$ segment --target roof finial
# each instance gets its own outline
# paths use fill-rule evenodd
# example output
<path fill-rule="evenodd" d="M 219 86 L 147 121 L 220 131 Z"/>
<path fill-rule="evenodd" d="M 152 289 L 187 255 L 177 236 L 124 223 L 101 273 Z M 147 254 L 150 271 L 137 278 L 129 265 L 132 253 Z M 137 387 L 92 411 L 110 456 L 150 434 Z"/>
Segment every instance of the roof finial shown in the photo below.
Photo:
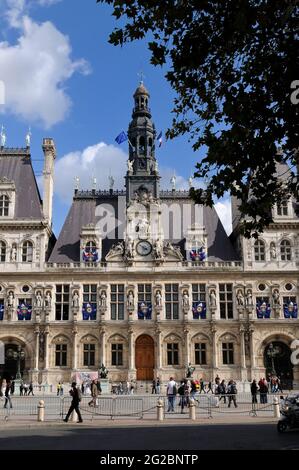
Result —
<path fill-rule="evenodd" d="M 95 177 L 93 177 L 93 190 L 96 190 L 97 186 L 97 178 Z"/>
<path fill-rule="evenodd" d="M 25 138 L 26 142 L 26 147 L 29 148 L 31 144 L 31 127 L 29 127 L 28 131 Z"/>
<path fill-rule="evenodd" d="M 175 171 L 174 171 L 173 175 L 170 180 L 170 182 L 172 185 L 172 190 L 175 191 L 176 187 L 176 183 L 177 177 L 176 179 Z"/>
<path fill-rule="evenodd" d="M 144 71 L 141 71 L 137 74 L 140 78 L 140 85 L 143 85 L 144 84 L 144 80 L 145 76 L 143 72 Z"/>
<path fill-rule="evenodd" d="M 75 178 L 75 190 L 79 191 L 77 190 L 79 190 L 80 180 L 80 179 L 77 175 Z"/>
<path fill-rule="evenodd" d="M 6 143 L 6 135 L 4 126 L 2 124 L 1 128 L 1 132 L 0 136 L 1 140 L 1 148 L 4 148 Z"/>

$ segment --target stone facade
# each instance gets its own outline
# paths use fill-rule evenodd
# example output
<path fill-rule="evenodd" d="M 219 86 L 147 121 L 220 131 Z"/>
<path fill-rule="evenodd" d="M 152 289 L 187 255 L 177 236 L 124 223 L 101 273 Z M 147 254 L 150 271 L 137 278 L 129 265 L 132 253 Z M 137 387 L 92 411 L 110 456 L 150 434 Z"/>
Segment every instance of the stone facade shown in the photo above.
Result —
<path fill-rule="evenodd" d="M 44 203 L 40 199 L 31 164 L 30 149 L 0 149 L 0 340 L 5 345 L 6 363 L 0 366 L 2 376 L 14 375 L 16 366 L 6 353 L 20 345 L 26 355 L 20 366 L 25 380 L 43 383 L 69 382 L 74 374 L 96 372 L 103 363 L 109 371 L 111 381 L 166 379 L 171 375 L 178 379 L 184 377 L 189 363 L 195 367 L 194 377 L 212 380 L 218 375 L 222 378 L 245 381 L 264 376 L 273 369 L 285 379 L 299 386 L 299 366 L 290 362 L 291 346 L 299 336 L 299 320 L 295 314 L 298 301 L 299 221 L 294 202 L 288 201 L 283 207 L 275 208 L 274 224 L 262 235 L 258 247 L 255 240 L 244 240 L 238 233 L 237 203 L 233 201 L 234 230 L 231 238 L 227 237 L 214 209 L 196 207 L 185 191 L 160 191 L 158 166 L 155 155 L 156 134 L 148 105 L 150 95 L 142 84 L 134 94 L 135 105 L 128 133 L 130 141 L 126 191 L 80 191 L 76 188 L 72 207 L 57 242 L 52 232 L 52 208 L 55 150 L 54 141 L 45 138 L 43 145 L 45 157 L 44 184 Z M 115 217 L 122 221 L 112 237 L 106 235 L 99 223 L 102 207 L 113 208 Z M 187 213 L 190 217 L 179 235 L 175 233 Z M 179 223 L 174 222 L 177 212 L 166 220 L 170 212 L 179 211 Z"/>

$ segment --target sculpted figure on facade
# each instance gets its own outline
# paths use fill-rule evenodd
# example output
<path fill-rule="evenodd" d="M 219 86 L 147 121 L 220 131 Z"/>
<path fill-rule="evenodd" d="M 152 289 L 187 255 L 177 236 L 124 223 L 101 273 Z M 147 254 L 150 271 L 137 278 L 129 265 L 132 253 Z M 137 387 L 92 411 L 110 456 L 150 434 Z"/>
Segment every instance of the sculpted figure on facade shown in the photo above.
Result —
<path fill-rule="evenodd" d="M 162 259 L 163 257 L 163 244 L 162 240 L 158 239 L 157 240 L 155 243 L 154 250 L 156 260 L 157 259 Z"/>
<path fill-rule="evenodd" d="M 214 289 L 212 290 L 211 290 L 209 295 L 210 305 L 212 307 L 216 307 L 216 301 L 217 301 L 216 297 L 216 293 Z"/>
<path fill-rule="evenodd" d="M 78 308 L 79 306 L 79 296 L 77 291 L 74 291 L 72 299 L 72 304 L 74 308 Z"/>
<path fill-rule="evenodd" d="M 273 304 L 276 306 L 280 306 L 280 299 L 279 290 L 277 289 L 276 288 L 273 292 Z"/>
<path fill-rule="evenodd" d="M 100 307 L 103 309 L 107 308 L 107 299 L 106 292 L 103 290 L 102 289 L 100 296 Z"/>
<path fill-rule="evenodd" d="M 271 259 L 276 259 L 277 254 L 276 253 L 276 247 L 274 243 L 271 243 L 270 249 L 270 253 Z"/>
<path fill-rule="evenodd" d="M 185 290 L 183 294 L 182 301 L 183 310 L 184 309 L 188 309 L 189 307 L 189 298 L 188 291 Z"/>
<path fill-rule="evenodd" d="M 130 290 L 127 297 L 127 303 L 128 309 L 134 309 L 134 298 L 133 291 Z"/>
<path fill-rule="evenodd" d="M 42 306 L 42 298 L 41 293 L 39 290 L 36 295 L 36 306 L 37 308 L 41 308 Z"/>
<path fill-rule="evenodd" d="M 52 300 L 51 295 L 49 291 L 47 291 L 45 298 L 45 306 L 49 308 L 51 307 L 51 302 Z"/>
<path fill-rule="evenodd" d="M 248 290 L 246 296 L 246 304 L 248 307 L 252 307 L 253 305 L 252 291 L 250 290 Z"/>
<path fill-rule="evenodd" d="M 243 292 L 239 289 L 237 293 L 237 302 L 238 306 L 244 306 L 244 297 Z"/>
<path fill-rule="evenodd" d="M 17 250 L 15 245 L 13 245 L 11 251 L 11 261 L 14 262 L 17 260 Z"/>
<path fill-rule="evenodd" d="M 159 289 L 156 293 L 155 298 L 155 303 L 157 307 L 161 307 L 162 305 L 162 297 L 161 292 Z"/>

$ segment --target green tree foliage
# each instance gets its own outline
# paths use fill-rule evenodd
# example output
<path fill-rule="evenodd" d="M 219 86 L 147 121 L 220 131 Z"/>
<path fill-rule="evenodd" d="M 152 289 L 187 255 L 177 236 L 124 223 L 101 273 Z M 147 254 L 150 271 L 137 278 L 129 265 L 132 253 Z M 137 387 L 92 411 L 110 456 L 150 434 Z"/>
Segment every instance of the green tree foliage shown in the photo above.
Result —
<path fill-rule="evenodd" d="M 208 178 L 209 183 L 206 190 L 191 188 L 191 195 L 197 202 L 212 206 L 212 196 L 222 197 L 227 191 L 240 199 L 240 210 L 243 215 L 243 234 L 257 236 L 272 220 L 271 209 L 275 203 L 293 195 L 298 199 L 298 181 L 295 176 L 298 165 L 298 104 L 290 97 L 296 93 L 290 86 L 298 78 L 298 21 L 298 0 L 187 0 L 139 1 L 96 0 L 113 6 L 113 15 L 124 25 L 111 33 L 109 40 L 113 45 L 123 45 L 127 42 L 145 38 L 151 53 L 151 63 L 167 68 L 166 77 L 176 93 L 173 110 L 174 116 L 171 129 L 167 131 L 167 138 L 187 134 L 195 151 L 204 145 L 207 150 L 204 157 L 197 164 L 195 174 L 196 178 Z M 286 172 L 284 184 L 277 176 L 275 163 L 288 163 L 292 172 Z"/>

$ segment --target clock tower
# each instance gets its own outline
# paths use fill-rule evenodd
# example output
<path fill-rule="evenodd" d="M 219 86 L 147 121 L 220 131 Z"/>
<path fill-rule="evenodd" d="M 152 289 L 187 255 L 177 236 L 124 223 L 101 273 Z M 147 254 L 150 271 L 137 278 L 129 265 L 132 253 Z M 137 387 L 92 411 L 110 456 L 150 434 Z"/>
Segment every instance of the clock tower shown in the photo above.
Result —
<path fill-rule="evenodd" d="M 149 198 L 159 199 L 159 182 L 160 178 L 158 170 L 158 165 L 155 156 L 155 150 L 156 130 L 151 118 L 151 114 L 149 104 L 149 100 L 150 96 L 142 81 L 134 93 L 134 106 L 132 116 L 132 120 L 129 125 L 128 136 L 130 144 L 129 149 L 128 171 L 126 177 L 126 186 L 127 204 L 140 193 L 147 193 Z"/>

